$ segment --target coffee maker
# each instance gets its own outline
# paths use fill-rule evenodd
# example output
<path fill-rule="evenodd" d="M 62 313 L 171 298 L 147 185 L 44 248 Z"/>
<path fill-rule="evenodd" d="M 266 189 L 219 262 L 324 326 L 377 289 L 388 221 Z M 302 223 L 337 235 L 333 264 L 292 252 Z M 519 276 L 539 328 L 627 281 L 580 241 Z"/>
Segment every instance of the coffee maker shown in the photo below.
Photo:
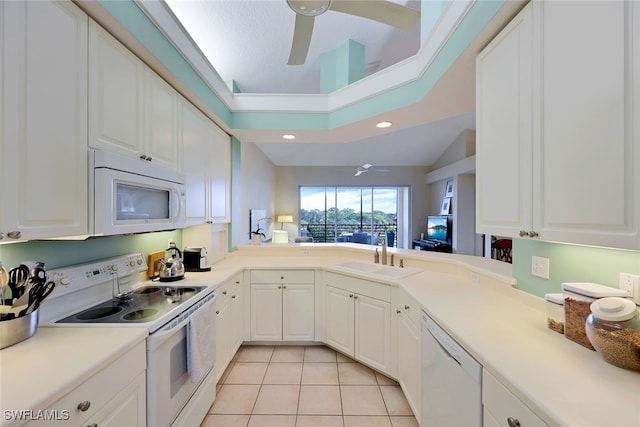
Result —
<path fill-rule="evenodd" d="M 207 251 L 205 247 L 185 247 L 183 251 L 183 260 L 186 272 L 197 272 L 210 271 L 211 267 L 206 265 L 207 263 L 206 259 Z"/>

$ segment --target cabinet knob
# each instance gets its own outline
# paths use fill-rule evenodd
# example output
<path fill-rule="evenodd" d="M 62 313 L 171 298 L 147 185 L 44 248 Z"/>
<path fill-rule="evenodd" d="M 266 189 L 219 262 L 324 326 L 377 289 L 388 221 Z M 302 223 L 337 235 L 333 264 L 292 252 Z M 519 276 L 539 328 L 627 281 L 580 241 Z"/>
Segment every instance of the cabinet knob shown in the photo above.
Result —
<path fill-rule="evenodd" d="M 349 294 L 349 298 L 353 298 L 355 296 L 353 294 Z"/>
<path fill-rule="evenodd" d="M 98 427 L 98 424 L 97 423 L 93 423 L 87 426 L 88 427 Z"/>
<path fill-rule="evenodd" d="M 287 289 L 287 286 L 285 285 L 283 285 L 283 289 Z"/>
<path fill-rule="evenodd" d="M 151 162 L 152 161 L 152 157 L 151 156 L 147 156 L 146 161 Z"/>
<path fill-rule="evenodd" d="M 12 239 L 20 239 L 21 237 L 22 236 L 20 231 L 14 230 L 16 231 L 11 231 L 7 233 L 7 236 Z"/>
<path fill-rule="evenodd" d="M 405 310 L 409 310 L 410 308 L 410 306 L 406 305 L 404 307 Z"/>
<path fill-rule="evenodd" d="M 358 295 L 354 295 L 354 299 L 358 299 Z"/>
<path fill-rule="evenodd" d="M 529 231 L 528 236 L 532 238 L 537 237 L 539 234 L 537 232 L 533 231 Z"/>
<path fill-rule="evenodd" d="M 83 401 L 77 405 L 77 409 L 83 412 L 85 412 L 90 408 L 91 404 L 91 402 L 89 401 Z"/>
<path fill-rule="evenodd" d="M 509 427 L 520 427 L 521 425 L 518 419 L 512 417 L 508 417 L 507 419 L 507 423 Z"/>
<path fill-rule="evenodd" d="M 222 293 L 223 295 L 227 295 L 227 291 L 223 291 Z"/>
<path fill-rule="evenodd" d="M 236 297 L 236 295 L 232 295 L 232 299 L 235 299 Z"/>
<path fill-rule="evenodd" d="M 284 276 L 280 276 L 280 279 L 283 280 L 284 280 Z"/>
<path fill-rule="evenodd" d="M 399 310 L 398 308 L 396 311 L 397 314 L 400 314 L 401 312 L 400 308 Z"/>
<path fill-rule="evenodd" d="M 282 285 L 281 287 L 279 284 L 278 289 L 282 289 Z"/>
<path fill-rule="evenodd" d="M 238 280 L 234 282 L 237 284 L 240 284 L 240 281 Z"/>
<path fill-rule="evenodd" d="M 141 156 L 140 154 L 140 159 L 142 160 L 146 160 L 147 158 L 147 156 L 143 154 Z"/>
<path fill-rule="evenodd" d="M 519 232 L 519 236 L 522 237 L 528 236 L 529 233 L 528 232 L 524 230 L 520 230 Z"/>
<path fill-rule="evenodd" d="M 218 310 L 216 310 L 216 315 L 219 315 L 220 313 L 220 311 Z"/>

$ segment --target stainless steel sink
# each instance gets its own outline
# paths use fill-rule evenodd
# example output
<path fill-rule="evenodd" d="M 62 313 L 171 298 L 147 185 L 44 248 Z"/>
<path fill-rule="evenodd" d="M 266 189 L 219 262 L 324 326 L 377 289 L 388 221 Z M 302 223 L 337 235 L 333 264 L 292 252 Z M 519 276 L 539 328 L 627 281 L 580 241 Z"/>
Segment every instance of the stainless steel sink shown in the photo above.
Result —
<path fill-rule="evenodd" d="M 355 272 L 362 273 L 373 276 L 378 276 L 388 278 L 401 278 L 422 272 L 423 270 L 417 268 L 411 267 L 400 268 L 361 261 L 349 261 L 341 263 L 335 264 L 332 266 L 342 269 Z"/>

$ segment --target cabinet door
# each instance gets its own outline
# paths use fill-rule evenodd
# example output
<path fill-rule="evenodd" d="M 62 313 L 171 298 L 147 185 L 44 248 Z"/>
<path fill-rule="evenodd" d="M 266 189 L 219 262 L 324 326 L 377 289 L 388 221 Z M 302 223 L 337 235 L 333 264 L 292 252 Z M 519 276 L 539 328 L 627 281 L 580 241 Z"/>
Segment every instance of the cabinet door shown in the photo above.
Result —
<path fill-rule="evenodd" d="M 231 321 L 230 330 L 230 352 L 232 357 L 243 342 L 242 332 L 243 334 L 243 318 L 244 320 L 243 311 L 242 288 L 237 281 L 237 289 L 231 294 L 231 310 L 230 317 Z"/>
<path fill-rule="evenodd" d="M 143 151 L 143 128 L 144 64 L 120 43 L 97 24 L 91 20 L 89 38 L 89 74 L 90 78 L 89 97 L 89 145 L 94 148 L 109 150 L 133 157 L 139 156 Z"/>
<path fill-rule="evenodd" d="M 230 303 L 227 299 L 218 303 L 217 301 L 215 310 L 216 316 L 215 320 L 216 346 L 215 354 L 216 354 L 215 366 L 216 374 L 216 381 L 219 381 L 222 376 L 232 357 L 231 355 L 230 336 Z"/>
<path fill-rule="evenodd" d="M 282 340 L 282 285 L 272 284 L 251 284 L 251 339 L 255 341 L 278 341 Z"/>
<path fill-rule="evenodd" d="M 209 137 L 211 131 L 208 119 L 186 100 L 180 99 L 179 105 L 180 117 L 179 125 L 180 141 L 180 171 L 186 175 L 186 189 L 187 193 L 186 212 L 186 220 L 189 225 L 206 223 L 209 219 L 208 204 L 210 200 L 208 193 L 209 189 L 208 177 L 209 164 L 212 159 L 212 146 Z"/>
<path fill-rule="evenodd" d="M 98 412 L 86 425 L 94 425 L 102 427 L 119 427 L 123 426 L 140 427 L 146 426 L 146 377 L 143 372 L 130 384 L 125 388 L 113 399 Z"/>
<path fill-rule="evenodd" d="M 543 56 L 537 63 L 539 79 L 533 86 L 539 88 L 541 99 L 534 116 L 534 126 L 539 132 L 534 167 L 534 228 L 544 240 L 558 241 L 635 249 L 640 248 L 639 217 L 640 181 L 636 169 L 640 163 L 639 107 L 637 85 L 640 80 L 638 36 L 640 4 L 632 1 L 595 2 L 582 3 L 578 14 L 572 2 L 540 2 L 535 5 L 540 9 L 541 32 L 536 38 Z"/>
<path fill-rule="evenodd" d="M 391 320 L 390 311 L 390 303 L 372 298 L 362 295 L 354 295 L 355 303 L 355 358 L 362 361 L 371 366 L 384 372 L 391 372 L 390 359 L 390 348 L 391 344 L 390 335 L 390 326 Z"/>
<path fill-rule="evenodd" d="M 344 290 L 327 285 L 325 288 L 325 335 L 326 343 L 345 354 L 353 357 L 355 355 L 354 322 L 354 294 Z"/>
<path fill-rule="evenodd" d="M 533 83 L 532 64 L 533 51 L 532 38 L 532 8 L 529 4 L 514 19 L 477 57 L 476 106 L 477 121 L 476 174 L 476 228 L 479 233 L 514 237 L 519 235 L 520 230 L 531 230 L 532 218 L 532 119 Z"/>
<path fill-rule="evenodd" d="M 148 156 L 152 157 L 152 161 L 170 168 L 174 170 L 178 170 L 177 99 L 177 92 L 161 78 L 147 67 L 145 67 L 145 133 L 145 142 L 143 151 Z"/>
<path fill-rule="evenodd" d="M 420 404 L 421 402 L 421 376 L 420 353 L 421 349 L 420 342 L 420 334 L 418 328 L 412 323 L 407 314 L 400 310 L 398 326 L 398 364 L 399 382 L 410 405 L 417 420 L 421 418 Z"/>
<path fill-rule="evenodd" d="M 231 170 L 231 145 L 230 136 L 220 129 L 218 129 L 212 122 L 212 134 L 213 154 L 210 165 L 211 205 L 210 220 L 217 222 L 230 222 L 230 192 Z"/>
<path fill-rule="evenodd" d="M 86 117 L 87 79 L 87 16 L 71 2 L 40 1 L 36 2 L 0 2 L 0 47 L 2 51 L 0 79 L 0 202 L 2 206 L 0 218 L 0 233 L 11 233 L 15 238 L 32 239 L 87 234 L 88 229 Z"/>
<path fill-rule="evenodd" d="M 304 284 L 288 284 L 283 286 L 283 294 L 282 335 L 284 341 L 313 341 L 315 337 L 315 330 L 314 295 L 315 289 L 314 285 Z"/>

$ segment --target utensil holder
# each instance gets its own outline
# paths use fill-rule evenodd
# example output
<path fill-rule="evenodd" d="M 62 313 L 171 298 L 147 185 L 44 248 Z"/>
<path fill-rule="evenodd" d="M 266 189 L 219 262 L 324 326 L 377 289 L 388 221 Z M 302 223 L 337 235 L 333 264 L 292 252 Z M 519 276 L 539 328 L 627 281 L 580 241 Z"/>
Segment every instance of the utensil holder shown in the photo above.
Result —
<path fill-rule="evenodd" d="M 39 315 L 39 310 L 36 310 L 31 313 L 23 316 L 12 319 L 0 321 L 0 350 L 25 340 L 34 335 L 38 327 Z"/>

